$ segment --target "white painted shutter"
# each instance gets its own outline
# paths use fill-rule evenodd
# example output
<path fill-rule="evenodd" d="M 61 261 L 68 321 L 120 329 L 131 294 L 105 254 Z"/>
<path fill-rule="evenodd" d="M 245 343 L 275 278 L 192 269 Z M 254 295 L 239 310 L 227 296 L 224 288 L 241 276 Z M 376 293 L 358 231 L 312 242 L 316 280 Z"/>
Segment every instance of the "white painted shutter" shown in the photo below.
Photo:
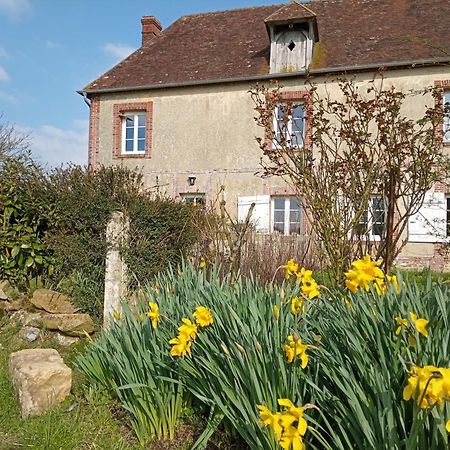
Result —
<path fill-rule="evenodd" d="M 243 222 L 245 221 L 249 210 L 252 203 L 255 203 L 255 205 L 251 219 L 251 222 L 257 231 L 263 233 L 269 233 L 270 213 L 270 195 L 260 195 L 258 196 L 250 196 L 238 197 L 238 221 Z"/>
<path fill-rule="evenodd" d="M 437 242 L 442 242 L 446 240 L 446 201 L 445 194 L 440 192 L 434 192 L 425 194 L 424 202 L 418 213 L 410 217 L 408 225 L 408 240 L 411 242 L 428 242 L 432 243 Z"/>

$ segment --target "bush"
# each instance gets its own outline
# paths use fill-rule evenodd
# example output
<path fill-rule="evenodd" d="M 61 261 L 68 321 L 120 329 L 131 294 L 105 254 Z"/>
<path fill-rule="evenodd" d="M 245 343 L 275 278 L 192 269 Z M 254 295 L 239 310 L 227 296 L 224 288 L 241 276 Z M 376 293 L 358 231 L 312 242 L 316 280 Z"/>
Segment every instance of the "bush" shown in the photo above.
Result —
<path fill-rule="evenodd" d="M 264 405 L 272 412 L 280 409 L 277 399 L 289 399 L 296 405 L 304 405 L 308 427 L 305 438 L 309 449 L 443 449 L 449 444 L 444 422 L 450 418 L 448 401 L 443 410 L 430 404 L 428 408 L 420 408 L 414 398 L 405 402 L 402 395 L 413 365 L 447 367 L 450 336 L 450 303 L 446 286 L 433 285 L 430 278 L 425 286 L 419 288 L 412 282 L 402 286 L 398 295 L 391 285 L 385 294 L 379 295 L 373 286 L 366 292 L 350 293 L 322 288 L 320 298 L 305 301 L 305 309 L 295 316 L 291 310 L 291 298 L 299 293 L 299 286 L 286 283 L 280 287 L 269 285 L 263 288 L 256 281 L 238 279 L 232 283 L 218 276 L 219 270 L 213 267 L 208 277 L 204 270 L 184 266 L 178 275 L 173 271 L 157 277 L 147 288 L 147 301 L 158 303 L 162 319 L 154 331 L 148 319 L 141 316 L 148 308 L 146 304 L 139 305 L 137 311 L 126 310 L 124 315 L 78 362 L 93 383 L 105 384 L 119 399 L 126 390 L 125 408 L 132 412 L 137 408 L 143 411 L 146 395 L 157 386 L 160 394 L 181 382 L 184 390 L 212 409 L 218 421 L 224 415 L 251 448 L 270 449 L 279 448 L 273 432 L 260 424 L 257 405 Z M 215 316 L 212 326 L 199 329 L 199 336 L 192 345 L 192 357 L 170 357 L 169 339 L 175 337 L 182 317 L 193 319 L 192 313 L 199 305 L 209 307 Z M 302 370 L 299 360 L 288 364 L 284 349 L 288 335 L 300 337 L 307 345 L 308 365 Z M 426 326 L 428 337 L 420 334 L 410 313 L 430 321 Z M 166 417 L 146 404 L 152 416 Z M 140 419 L 143 425 L 147 419 L 146 412 Z M 404 319 L 398 331 L 399 323 L 395 317 Z M 112 359 L 108 356 L 113 352 L 117 357 Z"/>
<path fill-rule="evenodd" d="M 100 317 L 102 313 L 106 251 L 107 253 L 106 226 L 113 211 L 122 211 L 130 218 L 129 242 L 121 250 L 125 260 L 133 275 L 131 281 L 136 284 L 144 282 L 171 264 L 176 265 L 196 241 L 198 234 L 191 225 L 193 215 L 198 213 L 190 205 L 179 203 L 169 199 L 159 198 L 144 190 L 142 174 L 119 167 L 104 167 L 94 172 L 76 166 L 65 169 L 55 170 L 49 177 L 48 202 L 53 205 L 58 215 L 57 220 L 50 225 L 47 235 L 47 243 L 52 250 L 58 263 L 52 281 L 58 283 L 72 295 L 75 301 L 82 309 Z M 70 283 L 71 279 L 82 283 Z"/>

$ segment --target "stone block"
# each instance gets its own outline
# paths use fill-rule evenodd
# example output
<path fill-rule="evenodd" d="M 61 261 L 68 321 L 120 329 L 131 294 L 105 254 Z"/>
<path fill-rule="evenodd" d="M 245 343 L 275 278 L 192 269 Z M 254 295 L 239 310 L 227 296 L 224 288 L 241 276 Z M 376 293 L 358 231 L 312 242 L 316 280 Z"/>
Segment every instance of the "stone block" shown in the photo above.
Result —
<path fill-rule="evenodd" d="M 31 297 L 30 301 L 36 308 L 44 310 L 49 313 L 58 314 L 74 314 L 79 310 L 70 303 L 69 297 L 63 294 L 47 289 L 38 289 L 34 291 L 32 298 Z"/>
<path fill-rule="evenodd" d="M 94 324 L 92 318 L 87 314 L 40 314 L 37 319 L 30 322 L 30 325 L 54 331 L 59 331 L 70 336 L 81 337 L 85 335 L 85 333 L 91 334 L 94 330 Z"/>
<path fill-rule="evenodd" d="M 40 414 L 57 405 L 64 400 L 66 396 L 70 394 L 72 379 L 72 372 L 70 368 L 65 365 L 61 357 L 57 351 L 53 349 L 31 349 L 27 350 L 22 350 L 11 354 L 9 361 L 9 371 L 11 379 L 20 411 L 23 418 Z"/>

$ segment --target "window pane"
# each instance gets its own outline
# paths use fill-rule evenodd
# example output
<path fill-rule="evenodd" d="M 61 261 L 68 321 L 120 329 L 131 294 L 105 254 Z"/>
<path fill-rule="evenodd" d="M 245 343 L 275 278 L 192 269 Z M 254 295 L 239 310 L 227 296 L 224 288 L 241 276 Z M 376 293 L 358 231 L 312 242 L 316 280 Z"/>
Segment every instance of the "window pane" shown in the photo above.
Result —
<path fill-rule="evenodd" d="M 274 212 L 274 222 L 279 223 L 284 223 L 284 211 L 276 210 Z"/>
<path fill-rule="evenodd" d="M 291 222 L 290 225 L 289 234 L 300 234 L 300 224 L 296 222 Z"/>
<path fill-rule="evenodd" d="M 126 140 L 126 144 L 125 149 L 128 153 L 128 151 L 131 152 L 133 151 L 133 140 Z"/>
<path fill-rule="evenodd" d="M 284 224 L 276 223 L 274 223 L 274 231 L 276 232 L 280 232 L 278 233 L 284 234 Z"/>
<path fill-rule="evenodd" d="M 134 128 L 126 128 L 126 139 L 133 139 L 134 137 Z"/>
<path fill-rule="evenodd" d="M 141 139 L 145 139 L 145 135 L 146 129 L 141 127 L 139 127 L 138 130 L 138 138 Z"/>
<path fill-rule="evenodd" d="M 126 127 L 134 127 L 134 117 L 132 116 L 126 116 Z"/>
<path fill-rule="evenodd" d="M 290 209 L 293 210 L 300 210 L 300 204 L 299 199 L 295 197 L 291 197 L 290 200 Z"/>
<path fill-rule="evenodd" d="M 283 198 L 275 198 L 274 201 L 274 206 L 275 210 L 283 210 L 284 212 L 285 206 L 285 199 Z"/>
<path fill-rule="evenodd" d="M 138 149 L 136 150 L 141 151 L 145 151 L 145 139 L 139 139 L 138 142 Z"/>
<path fill-rule="evenodd" d="M 146 115 L 144 114 L 140 114 L 136 117 L 138 117 L 138 126 L 141 127 L 141 126 L 144 127 L 146 126 Z"/>
<path fill-rule="evenodd" d="M 299 223 L 300 221 L 300 211 L 298 210 L 291 210 L 290 213 L 290 219 L 291 223 Z"/>

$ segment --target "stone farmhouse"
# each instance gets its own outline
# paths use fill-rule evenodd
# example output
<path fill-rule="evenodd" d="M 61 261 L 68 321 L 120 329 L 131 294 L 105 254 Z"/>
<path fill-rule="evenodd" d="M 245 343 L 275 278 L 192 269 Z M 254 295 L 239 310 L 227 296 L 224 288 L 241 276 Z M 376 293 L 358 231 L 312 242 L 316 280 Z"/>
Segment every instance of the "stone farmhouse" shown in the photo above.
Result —
<path fill-rule="evenodd" d="M 221 186 L 225 186 L 224 195 L 229 211 L 240 219 L 245 219 L 250 203 L 256 203 L 253 218 L 256 229 L 261 233 L 305 234 L 305 221 L 301 206 L 290 187 L 277 177 L 263 178 L 259 176 L 261 151 L 255 139 L 263 131 L 254 124 L 254 106 L 248 91 L 256 82 L 268 84 L 270 80 L 279 80 L 287 98 L 296 102 L 289 126 L 301 141 L 307 139 L 307 118 L 304 100 L 307 91 L 306 78 L 312 79 L 320 87 L 329 79 L 344 75 L 363 83 L 371 80 L 376 72 L 383 68 L 386 81 L 405 91 L 434 85 L 442 87 L 442 104 L 450 103 L 450 29 L 445 19 L 450 16 L 450 2 L 446 0 L 313 0 L 306 3 L 298 2 L 183 16 L 164 30 L 155 16 L 142 17 L 142 47 L 80 91 L 90 106 L 89 166 L 93 169 L 102 165 L 121 165 L 142 170 L 146 185 L 174 198 L 200 204 L 215 200 Z M 408 227 L 408 242 L 397 262 L 404 265 L 429 265 L 437 269 L 446 269 L 445 260 L 439 256 L 439 249 L 450 233 L 450 187 L 439 185 L 429 192 L 420 213 L 411 218 Z M 450 132 L 446 128 L 450 120 L 446 117 L 443 124 L 443 152 L 450 143 Z M 411 117 L 419 117 L 420 105 L 412 101 L 405 105 Z M 383 221 L 383 208 L 374 196 L 372 208 L 381 209 L 377 217 Z M 375 236 L 380 223 L 367 223 Z M 276 125 L 279 112 L 274 111 L 274 121 Z"/>

